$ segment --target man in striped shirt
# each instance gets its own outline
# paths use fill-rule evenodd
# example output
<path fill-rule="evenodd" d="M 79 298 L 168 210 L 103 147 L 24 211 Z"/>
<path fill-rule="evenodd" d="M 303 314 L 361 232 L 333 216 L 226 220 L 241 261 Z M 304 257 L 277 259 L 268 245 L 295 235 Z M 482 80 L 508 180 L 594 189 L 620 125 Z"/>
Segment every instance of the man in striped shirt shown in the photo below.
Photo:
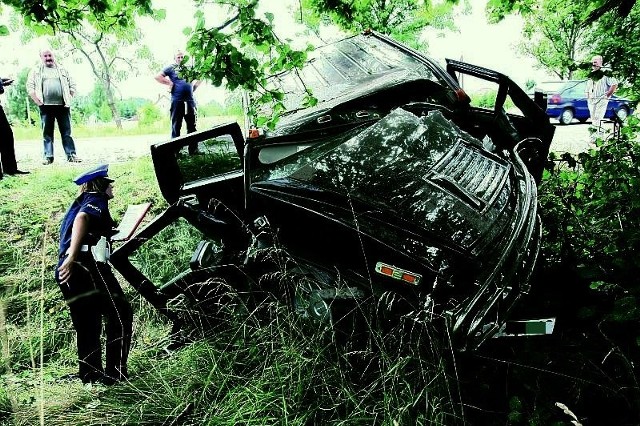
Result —
<path fill-rule="evenodd" d="M 594 143 L 597 138 L 602 138 L 603 134 L 601 124 L 607 109 L 609 99 L 618 87 L 618 82 L 615 78 L 608 75 L 608 70 L 603 69 L 603 58 L 599 54 L 593 57 L 591 62 L 592 70 L 587 81 L 586 92 L 587 102 L 592 124 L 592 131 L 590 141 Z"/>

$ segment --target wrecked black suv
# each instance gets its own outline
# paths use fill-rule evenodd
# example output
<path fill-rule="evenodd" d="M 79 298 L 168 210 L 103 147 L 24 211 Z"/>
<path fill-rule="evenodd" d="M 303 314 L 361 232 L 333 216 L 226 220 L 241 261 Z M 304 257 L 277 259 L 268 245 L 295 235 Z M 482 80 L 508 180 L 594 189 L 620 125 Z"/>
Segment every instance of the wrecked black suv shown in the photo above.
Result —
<path fill-rule="evenodd" d="M 506 75 L 450 59 L 445 70 L 429 58 L 376 32 L 367 32 L 316 50 L 302 70 L 272 77 L 271 83 L 285 92 L 287 109 L 273 130 L 252 131 L 246 140 L 238 123 L 230 123 L 151 146 L 151 152 L 159 186 L 170 207 L 112 255 L 112 263 L 141 294 L 180 327 L 186 320 L 173 308 L 176 297 L 188 300 L 204 312 L 218 282 L 247 294 L 273 293 L 299 314 L 333 325 L 349 312 L 377 312 L 360 307 L 385 299 L 399 301 L 403 311 L 421 311 L 431 318 L 444 320 L 456 348 L 474 348 L 501 330 L 515 302 L 528 290 L 540 243 L 541 227 L 538 217 L 536 183 L 540 180 L 554 130 L 545 113 Z M 153 283 L 129 259 L 138 249 L 180 218 L 203 234 L 183 272 L 169 282 Z M 496 85 L 495 107 L 489 109 L 476 106 L 458 83 L 462 75 Z M 229 145 L 238 161 L 227 170 L 214 167 L 211 157 Z M 304 93 L 309 88 L 318 102 L 305 108 Z M 187 146 L 197 143 L 201 155 L 188 155 Z"/>

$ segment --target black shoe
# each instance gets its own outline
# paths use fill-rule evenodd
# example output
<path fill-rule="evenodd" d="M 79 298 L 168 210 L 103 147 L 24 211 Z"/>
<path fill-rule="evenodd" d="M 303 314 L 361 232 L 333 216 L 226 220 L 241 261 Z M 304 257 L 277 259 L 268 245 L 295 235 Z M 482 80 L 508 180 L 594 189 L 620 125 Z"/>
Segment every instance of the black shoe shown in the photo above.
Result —
<path fill-rule="evenodd" d="M 30 174 L 30 172 L 29 171 L 25 171 L 17 170 L 17 169 L 15 170 L 10 172 L 6 172 L 5 170 L 5 174 L 10 175 L 23 175 Z"/>
<path fill-rule="evenodd" d="M 78 158 L 75 154 L 72 154 L 67 157 L 68 162 L 77 163 L 83 162 L 82 161 L 82 160 Z"/>
<path fill-rule="evenodd" d="M 53 157 L 45 157 L 42 163 L 44 165 L 48 165 L 52 164 L 54 160 Z"/>
<path fill-rule="evenodd" d="M 100 383 L 106 386 L 110 386 L 116 384 L 120 382 L 127 381 L 129 376 L 125 375 L 110 375 L 104 374 L 98 381 L 98 383 Z"/>
<path fill-rule="evenodd" d="M 102 384 L 102 385 L 106 386 L 110 386 L 115 385 L 119 381 L 116 379 L 105 375 L 93 382 L 94 383 Z"/>

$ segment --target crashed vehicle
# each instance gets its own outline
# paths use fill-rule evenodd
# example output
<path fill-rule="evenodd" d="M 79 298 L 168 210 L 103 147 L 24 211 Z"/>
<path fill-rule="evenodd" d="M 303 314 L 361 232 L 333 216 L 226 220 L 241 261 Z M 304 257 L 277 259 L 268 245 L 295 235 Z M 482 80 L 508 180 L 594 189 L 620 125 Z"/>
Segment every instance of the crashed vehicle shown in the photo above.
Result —
<path fill-rule="evenodd" d="M 179 327 L 186 321 L 171 306 L 176 297 L 185 298 L 206 311 L 206 300 L 214 292 L 213 283 L 223 281 L 247 294 L 274 291 L 283 303 L 302 315 L 329 324 L 338 324 L 345 313 L 390 296 L 402 302 L 403 309 L 423 312 L 445 324 L 456 348 L 472 350 L 503 329 L 514 305 L 528 291 L 540 244 L 541 226 L 537 212 L 537 183 L 541 178 L 554 130 L 545 112 L 523 90 L 502 73 L 448 59 L 446 70 L 428 57 L 381 34 L 369 31 L 317 49 L 302 70 L 272 77 L 271 83 L 285 92 L 286 111 L 272 130 L 244 132 L 237 123 L 229 123 L 151 146 L 151 153 L 159 186 L 170 207 L 112 254 L 112 263 L 128 282 Z M 204 234 L 181 274 L 166 283 L 153 283 L 130 260 L 138 249 L 180 218 Z M 499 87 L 494 109 L 475 107 L 457 81 L 462 73 L 495 83 Z M 216 171 L 207 155 L 230 141 L 239 161 L 235 170 Z M 278 291 L 269 289 L 266 278 L 279 268 L 287 269 Z M 270 249 L 287 259 L 265 267 Z M 308 88 L 318 103 L 308 107 L 302 102 Z M 186 147 L 196 142 L 202 155 L 188 156 Z M 507 97 L 522 113 L 516 115 L 506 112 Z"/>

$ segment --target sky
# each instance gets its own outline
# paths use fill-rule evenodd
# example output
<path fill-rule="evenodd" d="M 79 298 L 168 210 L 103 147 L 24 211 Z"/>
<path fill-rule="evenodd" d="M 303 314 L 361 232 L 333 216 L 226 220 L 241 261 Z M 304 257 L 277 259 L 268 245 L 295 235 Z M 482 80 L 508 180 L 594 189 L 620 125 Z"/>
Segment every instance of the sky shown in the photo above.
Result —
<path fill-rule="evenodd" d="M 522 18 L 513 14 L 497 24 L 487 24 L 485 14 L 486 0 L 470 0 L 472 7 L 472 13 L 468 15 L 459 14 L 454 20 L 460 32 L 454 33 L 448 31 L 444 37 L 435 31 L 425 31 L 429 49 L 428 54 L 443 64 L 445 58 L 460 60 L 499 71 L 507 75 L 523 87 L 529 79 L 538 82 L 558 79 L 542 71 L 535 70 L 535 60 L 521 56 L 516 52 L 515 45 L 521 38 Z M 183 27 L 192 26 L 194 9 L 189 1 L 154 0 L 154 5 L 167 9 L 167 23 L 152 24 L 145 30 L 149 44 L 158 58 L 171 59 L 171 54 L 165 50 L 168 44 L 179 45 L 186 45 L 186 37 L 182 33 Z M 262 2 L 275 16 L 275 22 L 278 33 L 295 38 L 295 31 L 301 27 L 293 21 L 290 10 L 297 6 L 297 0 L 268 0 Z M 222 22 L 223 17 L 214 17 L 216 22 Z M 201 99 L 205 93 L 201 93 L 197 96 Z M 474 90 L 479 88 L 470 87 L 466 90 Z M 464 84 L 472 84 L 468 80 Z M 202 89 L 207 90 L 206 84 Z"/>
<path fill-rule="evenodd" d="M 428 54 L 444 64 L 444 57 L 460 60 L 499 71 L 509 76 L 517 83 L 524 87 L 527 80 L 532 79 L 538 82 L 555 79 L 545 73 L 534 69 L 535 62 L 517 54 L 514 46 L 520 38 L 522 22 L 520 16 L 509 16 L 499 24 L 487 25 L 484 11 L 486 0 L 471 0 L 473 14 L 461 15 L 454 20 L 460 31 L 456 33 L 447 32 L 445 36 L 431 30 L 425 31 L 429 47 Z M 167 16 L 164 21 L 156 22 L 146 17 L 138 22 L 145 36 L 141 42 L 148 45 L 158 61 L 164 64 L 171 63 L 175 50 L 186 46 L 187 38 L 183 33 L 184 28 L 193 25 L 195 8 L 190 0 L 154 0 L 154 7 L 166 9 Z M 30 67 L 39 63 L 38 52 L 43 45 L 42 41 L 35 41 L 26 46 L 19 45 L 17 39 L 11 37 L 0 38 L 0 43 L 6 53 L 5 44 L 13 44 L 12 49 L 20 49 L 20 54 L 0 59 L 2 76 L 15 76 L 22 67 Z M 154 77 L 160 70 L 141 69 L 139 76 L 132 76 L 125 82 L 119 84 L 121 97 L 137 96 L 155 100 L 161 95 L 166 95 L 166 88 L 155 81 Z M 275 15 L 277 29 L 286 36 L 294 37 L 297 26 L 293 21 L 290 10 L 298 0 L 270 0 L 261 2 Z M 84 63 L 75 63 L 69 58 L 58 58 L 63 65 L 67 67 L 76 80 L 79 94 L 87 94 L 94 88 L 94 80 L 89 66 Z M 205 83 L 198 88 L 196 99 L 201 103 L 214 99 L 219 102 L 224 101 L 224 90 Z M 226 17 L 208 13 L 212 24 L 223 22 Z M 477 89 L 465 87 L 468 92 Z"/>
<path fill-rule="evenodd" d="M 460 15 L 454 20 L 459 30 L 458 34 L 449 32 L 445 37 L 438 37 L 435 31 L 428 31 L 429 55 L 443 62 L 445 58 L 455 59 L 492 69 L 506 75 L 523 87 L 529 79 L 539 82 L 558 79 L 542 71 L 535 69 L 535 60 L 519 55 L 515 46 L 521 40 L 522 18 L 518 15 L 510 15 L 498 24 L 487 24 L 485 14 L 486 0 L 470 0 L 472 7 L 472 13 L 468 15 Z"/>

